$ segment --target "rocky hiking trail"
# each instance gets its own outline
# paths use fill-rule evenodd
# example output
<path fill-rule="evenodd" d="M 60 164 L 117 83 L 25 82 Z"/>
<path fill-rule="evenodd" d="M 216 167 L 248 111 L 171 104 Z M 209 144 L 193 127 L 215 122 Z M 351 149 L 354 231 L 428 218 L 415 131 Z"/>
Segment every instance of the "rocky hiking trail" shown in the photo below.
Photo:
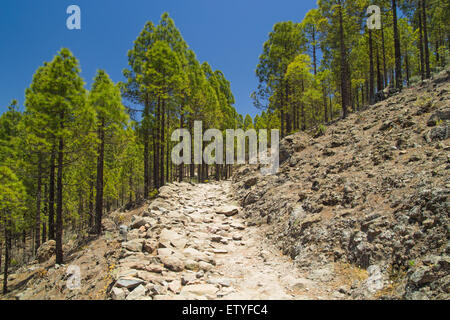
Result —
<path fill-rule="evenodd" d="M 126 212 L 115 212 L 104 220 L 105 235 L 67 258 L 67 265 L 55 266 L 51 260 L 31 267 L 22 275 L 12 275 L 11 283 L 22 281 L 22 286 L 28 282 L 26 291 L 15 290 L 10 294 L 10 298 L 23 299 L 112 299 L 116 300 L 227 299 L 342 299 L 344 295 L 318 281 L 307 279 L 308 275 L 300 274 L 288 257 L 283 255 L 267 241 L 261 228 L 254 225 L 246 225 L 241 213 L 241 208 L 234 204 L 230 180 L 204 184 L 174 183 L 161 188 L 158 198 L 140 208 Z M 67 289 L 67 269 L 69 265 L 79 265 L 81 270 L 81 288 L 73 290 Z M 129 229 L 125 240 L 120 233 L 119 224 L 121 220 Z"/>
<path fill-rule="evenodd" d="M 119 280 L 113 290 L 114 298 L 124 297 L 121 280 L 133 276 L 136 282 L 143 282 L 142 287 L 134 289 L 126 298 L 133 299 L 135 291 L 139 292 L 137 298 L 152 295 L 155 299 L 314 299 L 324 295 L 317 284 L 297 274 L 291 261 L 265 242 L 262 235 L 256 226 L 247 226 L 239 213 L 240 208 L 234 205 L 231 192 L 231 182 L 203 184 L 193 186 L 186 183 L 172 185 L 164 188 L 160 194 L 162 198 L 157 199 L 145 214 L 150 216 L 149 225 L 157 219 L 162 228 L 157 240 L 151 242 L 159 247 L 155 253 L 146 256 L 137 250 L 127 253 L 119 262 Z M 161 272 L 157 274 L 134 270 L 135 262 L 139 263 L 150 260 L 145 270 Z M 124 248 L 134 249 L 130 243 L 141 243 L 140 237 L 122 244 Z M 131 226 L 137 227 L 142 220 L 135 219 Z M 157 205 L 164 198 L 170 206 Z M 144 232 L 145 224 L 137 230 Z"/>
<path fill-rule="evenodd" d="M 286 137 L 280 142 L 280 170 L 276 175 L 263 176 L 257 165 L 236 167 L 232 181 L 211 182 L 206 184 L 174 183 L 161 187 L 156 199 L 111 213 L 103 219 L 103 235 L 97 238 L 75 233 L 76 237 L 64 243 L 65 265 L 55 265 L 54 241 L 45 243 L 39 248 L 36 261 L 10 275 L 8 281 L 10 292 L 5 299 L 113 299 L 117 300 L 178 299 L 449 299 L 450 295 L 450 185 L 449 181 L 450 157 L 450 70 L 446 70 L 429 80 L 394 95 L 345 119 L 330 123 L 325 132 L 315 136 L 302 132 Z M 81 274 L 81 288 L 74 290 L 68 288 L 68 266 L 79 266 Z M 121 224 L 129 227 L 126 242 L 119 233 Z"/>

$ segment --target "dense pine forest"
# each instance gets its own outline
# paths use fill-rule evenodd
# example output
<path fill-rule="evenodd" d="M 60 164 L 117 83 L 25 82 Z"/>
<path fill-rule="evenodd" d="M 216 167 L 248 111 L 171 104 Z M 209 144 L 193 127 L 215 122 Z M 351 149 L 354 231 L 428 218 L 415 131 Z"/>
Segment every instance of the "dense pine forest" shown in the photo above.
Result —
<path fill-rule="evenodd" d="M 223 72 L 197 60 L 195 53 L 184 40 L 172 19 L 165 12 L 158 24 L 148 22 L 131 46 L 128 55 L 129 67 L 123 71 L 124 82 L 114 83 L 105 70 L 98 70 L 91 88 L 87 89 L 81 75 L 81 65 L 69 49 L 63 48 L 53 58 L 37 69 L 26 92 L 23 112 L 19 111 L 18 101 L 14 100 L 0 119 L 0 262 L 4 275 L 3 289 L 6 294 L 8 268 L 15 268 L 32 260 L 41 244 L 51 239 L 56 240 L 56 264 L 64 263 L 64 244 L 74 238 L 102 233 L 102 216 L 106 213 L 154 197 L 161 186 L 174 181 L 204 182 L 230 178 L 233 168 L 229 165 L 174 165 L 171 160 L 172 141 L 171 136 L 174 129 L 185 128 L 193 133 L 194 121 L 202 121 L 204 131 L 210 128 L 225 129 L 280 129 L 282 137 L 297 131 L 325 131 L 327 123 L 363 109 L 390 93 L 431 78 L 432 74 L 445 68 L 450 58 L 449 27 L 450 5 L 447 1 L 405 0 L 379 1 L 357 0 L 319 0 L 316 8 L 309 11 L 301 22 L 288 21 L 276 23 L 263 46 L 255 72 L 260 85 L 251 96 L 261 113 L 254 118 L 238 114 L 230 84 Z M 381 29 L 367 29 L 367 9 L 372 3 L 381 7 Z"/>
<path fill-rule="evenodd" d="M 252 95 L 256 105 L 266 111 L 253 120 L 257 128 L 272 126 L 280 128 L 282 137 L 293 132 L 310 128 L 323 129 L 323 124 L 342 116 L 345 118 L 350 112 L 355 112 L 381 98 L 383 89 L 389 87 L 391 92 L 430 78 L 432 73 L 443 69 L 449 61 L 449 36 L 450 4 L 444 1 L 408 0 L 401 1 L 335 0 L 319 0 L 316 8 L 309 11 L 300 23 L 289 21 L 276 23 L 263 48 L 256 71 L 260 85 Z M 381 29 L 371 29 L 367 28 L 368 9 L 370 5 L 377 5 L 381 10 Z"/>

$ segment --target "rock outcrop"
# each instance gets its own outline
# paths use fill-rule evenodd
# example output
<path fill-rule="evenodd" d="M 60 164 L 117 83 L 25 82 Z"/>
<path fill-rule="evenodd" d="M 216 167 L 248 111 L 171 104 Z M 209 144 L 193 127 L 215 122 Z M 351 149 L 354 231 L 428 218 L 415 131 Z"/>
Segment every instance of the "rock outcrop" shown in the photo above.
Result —
<path fill-rule="evenodd" d="M 50 240 L 44 243 L 38 248 L 36 257 L 40 264 L 41 263 L 48 261 L 56 252 L 56 244 L 55 240 Z"/>
<path fill-rule="evenodd" d="M 243 206 L 243 214 L 249 222 L 261 226 L 269 225 L 267 236 L 286 254 L 294 259 L 298 267 L 304 270 L 313 270 L 332 263 L 347 263 L 367 272 L 369 278 L 348 291 L 356 298 L 450 299 L 450 274 L 447 264 L 450 253 L 449 233 L 450 229 L 449 191 L 450 143 L 448 134 L 450 97 L 449 73 L 445 70 L 434 79 L 416 87 L 406 89 L 377 104 L 330 125 L 323 136 L 314 138 L 306 133 L 299 133 L 286 137 L 280 144 L 280 170 L 276 175 L 262 176 L 258 166 L 246 166 L 238 169 L 233 178 L 236 199 Z M 249 180 L 257 182 L 249 185 Z"/>

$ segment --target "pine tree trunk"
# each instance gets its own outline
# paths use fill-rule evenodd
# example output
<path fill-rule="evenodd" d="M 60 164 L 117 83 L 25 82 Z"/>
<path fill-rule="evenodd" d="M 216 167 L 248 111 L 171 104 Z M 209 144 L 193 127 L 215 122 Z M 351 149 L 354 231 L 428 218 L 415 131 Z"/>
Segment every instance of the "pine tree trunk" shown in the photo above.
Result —
<path fill-rule="evenodd" d="M 384 26 L 382 25 L 381 33 L 382 39 L 382 45 L 383 63 L 383 80 L 384 78 L 383 88 L 386 88 L 388 84 L 388 79 L 386 63 L 386 56 L 385 43 L 384 30 Z"/>
<path fill-rule="evenodd" d="M 158 97 L 156 115 L 156 123 L 154 139 L 155 139 L 154 161 L 154 173 L 155 189 L 159 189 L 160 185 L 159 174 L 159 166 L 160 160 L 159 162 L 160 152 L 160 111 L 161 99 L 162 98 Z"/>
<path fill-rule="evenodd" d="M 8 281 L 8 270 L 10 262 L 11 241 L 11 229 L 10 231 L 11 224 L 8 218 L 6 218 L 7 213 L 5 211 L 5 223 L 4 227 L 5 245 L 5 255 L 4 268 L 3 289 L 3 294 L 5 294 L 9 291 L 7 289 Z"/>
<path fill-rule="evenodd" d="M 329 103 L 330 117 L 330 121 L 334 120 L 333 119 L 333 112 L 332 105 L 333 107 L 332 102 L 332 98 L 330 93 L 329 98 Z"/>
<path fill-rule="evenodd" d="M 436 40 L 435 45 L 435 49 L 436 61 L 436 65 L 439 66 L 440 61 L 439 46 L 439 42 L 440 41 Z"/>
<path fill-rule="evenodd" d="M 102 220 L 103 208 L 103 193 L 104 185 L 103 187 L 104 165 L 104 156 L 105 136 L 104 134 L 105 120 L 101 118 L 101 124 L 98 130 L 98 136 L 100 143 L 98 147 L 97 170 L 96 193 L 96 205 L 95 226 L 95 230 L 96 234 L 101 235 L 102 223 L 101 225 Z"/>
<path fill-rule="evenodd" d="M 312 38 L 313 42 L 313 67 L 315 77 L 317 74 L 317 60 L 316 45 L 315 41 L 316 35 L 315 36 L 316 30 L 315 32 L 315 27 L 313 26 Z"/>
<path fill-rule="evenodd" d="M 132 172 L 133 174 L 133 169 L 132 167 L 134 166 L 131 166 L 131 170 L 129 178 L 129 203 L 132 203 L 132 196 L 133 184 L 133 180 L 132 176 L 133 178 Z"/>
<path fill-rule="evenodd" d="M 365 100 L 369 105 L 370 103 L 370 98 L 369 93 L 370 95 L 369 85 L 369 81 L 366 80 L 365 85 L 366 90 L 365 91 Z"/>
<path fill-rule="evenodd" d="M 94 209 L 94 180 L 93 176 L 91 176 L 90 181 L 89 201 L 89 220 L 88 225 L 90 229 L 94 224 L 94 214 L 95 216 Z"/>
<path fill-rule="evenodd" d="M 146 120 L 143 126 L 143 131 L 144 153 L 144 198 L 147 198 L 149 194 L 150 185 L 149 172 L 149 132 L 148 124 L 149 118 L 149 100 L 148 93 L 145 98 L 144 118 Z"/>
<path fill-rule="evenodd" d="M 422 15 L 421 10 L 419 7 L 418 11 L 419 29 L 419 42 L 420 62 L 420 66 L 421 76 L 422 82 L 425 78 L 425 62 L 424 55 L 423 36 L 423 32 Z M 420 3 L 419 6 L 420 7 Z"/>
<path fill-rule="evenodd" d="M 184 167 L 184 163 L 181 163 L 178 167 L 178 181 L 181 182 L 183 181 L 183 175 Z M 180 129 L 183 129 L 184 127 L 184 106 L 181 106 L 180 115 Z M 183 149 L 180 154 L 181 158 L 182 157 L 184 156 L 183 152 L 185 151 Z"/>
<path fill-rule="evenodd" d="M 2 263 L 3 247 L 3 241 L 0 240 L 0 271 L 2 267 Z"/>
<path fill-rule="evenodd" d="M 23 249 L 23 260 L 25 264 L 26 262 L 26 230 L 23 230 L 22 233 L 23 239 L 22 237 Z M 33 229 L 31 232 L 31 246 L 33 247 L 35 242 L 34 243 L 33 234 Z M 33 248 L 32 247 L 31 251 L 34 252 L 35 249 Z"/>
<path fill-rule="evenodd" d="M 153 156 L 153 164 L 152 168 L 153 176 L 153 188 L 157 188 L 157 183 L 158 178 L 157 171 L 157 137 L 156 139 L 157 132 L 156 134 L 157 130 L 156 125 L 155 126 L 152 130 L 152 136 Z"/>
<path fill-rule="evenodd" d="M 302 125 L 301 130 L 304 131 L 306 130 L 306 126 L 305 111 L 305 107 L 303 101 L 301 103 L 301 109 Z M 301 83 L 301 90 L 302 98 L 304 93 L 305 88 L 304 87 L 304 82 L 302 78 Z"/>
<path fill-rule="evenodd" d="M 364 91 L 365 84 L 361 86 L 361 102 L 364 107 L 365 101 L 365 89 Z M 367 82 L 365 79 L 365 83 Z"/>
<path fill-rule="evenodd" d="M 373 30 L 369 29 L 369 78 L 369 103 L 371 106 L 374 102 L 374 96 L 375 98 L 374 89 L 374 72 L 373 51 L 373 40 L 372 31 Z"/>
<path fill-rule="evenodd" d="M 359 99 L 359 90 L 356 86 L 355 90 L 356 106 L 356 111 L 359 111 L 360 110 Z"/>
<path fill-rule="evenodd" d="M 169 141 L 167 141 L 166 156 L 166 180 L 169 184 L 170 183 L 169 168 L 170 170 L 169 159 L 169 152 L 170 146 Z"/>
<path fill-rule="evenodd" d="M 42 241 L 40 242 L 45 243 L 47 240 L 47 226 L 48 208 L 48 194 L 47 185 L 48 184 L 44 183 L 44 198 L 45 196 L 44 203 L 44 219 L 42 227 Z"/>
<path fill-rule="evenodd" d="M 144 198 L 147 198 L 149 194 L 149 181 L 150 183 L 149 176 L 149 139 L 148 132 L 147 128 L 144 128 L 144 139 L 143 137 L 144 143 Z"/>
<path fill-rule="evenodd" d="M 56 168 L 55 163 L 56 154 L 55 156 L 55 151 L 54 148 L 51 154 L 50 165 L 49 186 L 49 212 L 48 216 L 49 222 L 49 230 L 48 238 L 51 240 L 55 240 L 55 230 L 54 217 L 55 213 L 54 212 L 55 190 L 55 172 Z"/>
<path fill-rule="evenodd" d="M 280 106 L 280 128 L 281 132 L 280 133 L 282 138 L 286 136 L 286 125 L 285 121 L 286 117 L 285 113 L 286 113 L 284 102 L 284 93 L 282 89 L 283 84 L 283 80 L 281 78 L 280 81 L 280 89 L 278 93 L 277 91 L 277 101 L 279 102 Z"/>
<path fill-rule="evenodd" d="M 57 192 L 56 196 L 57 200 L 56 217 L 56 264 L 63 264 L 63 250 L 62 246 L 63 226 L 62 214 L 63 208 L 63 169 L 64 147 L 64 141 L 63 137 L 60 137 L 59 140 L 58 154 L 57 173 Z M 64 111 L 60 115 L 60 123 L 61 131 L 63 131 L 64 127 L 63 123 L 64 119 Z"/>
<path fill-rule="evenodd" d="M 397 4 L 396 0 L 392 0 L 393 22 L 394 38 L 395 60 L 395 85 L 397 89 L 401 90 L 402 88 L 402 82 L 401 61 L 400 38 L 399 31 L 398 33 L 397 12 Z"/>
<path fill-rule="evenodd" d="M 406 45 L 405 52 L 405 58 L 406 76 L 407 85 L 409 88 L 410 84 L 410 72 L 409 59 L 408 48 Z"/>
<path fill-rule="evenodd" d="M 164 169 L 164 159 L 165 151 L 164 153 L 165 147 L 165 108 L 166 110 L 165 106 L 166 102 L 163 98 L 162 103 L 162 107 L 161 116 L 162 114 L 161 123 L 161 147 L 160 152 L 161 150 L 160 157 L 160 186 L 162 186 L 165 184 Z"/>
<path fill-rule="evenodd" d="M 348 114 L 348 106 L 350 105 L 349 101 L 348 90 L 347 59 L 347 55 L 345 43 L 345 39 L 343 23 L 342 0 L 338 0 L 339 16 L 339 31 L 340 53 L 340 72 L 342 104 L 343 118 L 346 118 Z"/>
<path fill-rule="evenodd" d="M 223 165 L 219 164 L 216 164 L 215 168 L 216 180 L 219 181 L 221 180 L 221 166 Z"/>
<path fill-rule="evenodd" d="M 382 91 L 383 89 L 383 82 L 381 74 L 380 65 L 379 53 L 378 44 L 377 45 L 376 55 L 377 65 L 377 92 Z"/>
<path fill-rule="evenodd" d="M 42 243 L 45 243 L 46 241 L 46 224 L 47 223 L 43 222 L 42 227 Z"/>
<path fill-rule="evenodd" d="M 284 88 L 285 94 L 284 92 L 285 97 L 286 115 L 286 135 L 290 134 L 292 131 L 292 124 L 289 109 L 289 86 L 287 81 L 285 81 L 284 84 Z"/>
<path fill-rule="evenodd" d="M 194 156 L 194 148 L 191 148 L 191 154 L 190 171 L 189 175 L 190 177 L 190 181 L 195 178 L 195 173 Z M 190 119 L 189 120 L 189 130 L 191 134 L 192 137 L 193 135 L 193 122 L 192 118 Z"/>
<path fill-rule="evenodd" d="M 424 45 L 425 57 L 425 61 L 426 79 L 431 79 L 430 60 L 429 50 L 428 37 L 427 24 L 426 7 L 425 0 L 421 0 L 422 10 L 422 15 L 423 13 L 422 20 L 423 25 Z"/>
<path fill-rule="evenodd" d="M 40 246 L 41 217 L 41 190 L 42 178 L 41 173 L 42 169 L 41 156 L 39 155 L 38 163 L 37 184 L 36 203 L 36 207 L 35 228 L 35 253 Z"/>
<path fill-rule="evenodd" d="M 348 94 L 349 104 L 352 108 L 353 111 L 354 109 L 354 100 L 352 87 L 351 78 L 351 74 L 350 65 L 347 58 L 346 60 L 346 73 L 348 89 L 347 90 Z"/>

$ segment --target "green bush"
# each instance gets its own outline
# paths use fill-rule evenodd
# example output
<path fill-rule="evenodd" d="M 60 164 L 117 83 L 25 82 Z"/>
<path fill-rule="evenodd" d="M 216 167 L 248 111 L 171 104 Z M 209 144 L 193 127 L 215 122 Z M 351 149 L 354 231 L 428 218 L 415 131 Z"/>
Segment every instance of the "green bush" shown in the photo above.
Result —
<path fill-rule="evenodd" d="M 323 136 L 326 132 L 327 129 L 325 125 L 323 124 L 319 124 L 314 134 L 314 137 L 318 137 Z"/>
<path fill-rule="evenodd" d="M 156 197 L 158 194 L 159 193 L 157 189 L 153 189 L 149 194 L 149 198 L 152 199 L 156 198 Z"/>

